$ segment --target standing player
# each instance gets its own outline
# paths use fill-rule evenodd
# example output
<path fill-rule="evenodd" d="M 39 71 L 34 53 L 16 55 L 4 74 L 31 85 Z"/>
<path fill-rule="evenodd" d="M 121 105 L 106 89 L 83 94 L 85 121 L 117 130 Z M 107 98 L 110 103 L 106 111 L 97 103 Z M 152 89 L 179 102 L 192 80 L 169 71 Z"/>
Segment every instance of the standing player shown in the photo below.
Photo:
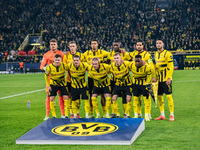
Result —
<path fill-rule="evenodd" d="M 87 89 L 87 85 L 85 75 L 89 65 L 87 63 L 83 62 L 80 61 L 80 56 L 76 55 L 73 58 L 73 63 L 68 63 L 67 67 L 67 71 L 69 71 L 69 73 L 71 80 L 71 87 L 72 105 L 72 113 L 74 114 L 74 118 L 77 118 L 77 100 L 80 99 L 80 95 L 83 97 L 81 97 L 85 102 L 85 108 L 86 118 L 89 118 L 89 114 L 90 104 L 88 98 Z"/>
<path fill-rule="evenodd" d="M 132 59 L 129 53 L 120 48 L 121 43 L 118 41 L 114 41 L 113 44 L 113 51 L 109 52 L 107 59 L 107 63 L 114 62 L 114 58 L 113 55 L 117 52 L 119 52 L 121 54 L 122 60 L 131 61 Z M 124 95 L 119 95 L 119 97 L 122 97 L 123 101 L 122 99 L 124 113 L 124 117 L 126 117 L 126 103 L 127 105 L 126 96 Z M 115 82 L 113 74 L 111 74 L 111 93 L 112 93 L 114 88 Z M 114 111 L 113 104 L 111 104 L 112 110 L 111 118 L 115 118 L 116 116 L 116 115 Z"/>
<path fill-rule="evenodd" d="M 144 43 L 140 40 L 139 39 L 136 43 L 136 50 L 131 53 L 130 54 L 134 61 L 136 55 L 140 55 L 142 56 L 142 60 L 146 62 L 146 63 L 150 65 L 151 70 L 152 74 L 152 81 L 154 82 L 156 81 L 155 74 L 155 69 L 152 59 L 151 55 L 146 51 L 143 50 L 144 46 Z M 139 115 L 134 117 L 137 118 L 139 117 L 140 119 L 142 116 L 141 112 L 142 100 L 140 95 L 138 99 L 135 99 L 135 102 L 136 103 L 132 104 L 136 106 L 133 107 L 136 108 L 135 110 L 139 111 L 135 113 Z M 151 112 L 151 100 L 150 102 L 150 111 Z M 149 114 L 149 118 L 151 119 L 151 113 Z M 148 98 L 150 99 L 150 97 Z M 138 104 L 136 105 L 134 104 Z M 137 101 L 139 102 L 136 102 Z"/>
<path fill-rule="evenodd" d="M 55 39 L 51 39 L 50 42 L 50 51 L 48 51 L 48 52 L 44 54 L 43 59 L 41 63 L 40 68 L 41 70 L 45 70 L 46 68 L 45 66 L 46 64 L 49 65 L 54 62 L 54 57 L 56 54 L 60 54 L 62 59 L 63 59 L 63 53 L 61 51 L 57 50 L 57 45 L 58 47 L 57 40 Z M 46 116 L 44 120 L 47 120 L 49 118 L 50 106 L 50 99 L 47 86 L 46 84 L 46 91 L 47 95 L 46 102 Z M 60 94 L 60 92 L 58 92 L 59 98 L 59 103 L 61 111 L 61 118 L 64 118 L 65 117 L 64 108 L 64 102 L 63 98 Z M 50 77 L 49 75 L 49 79 L 50 81 Z"/>
<path fill-rule="evenodd" d="M 170 121 L 174 121 L 174 104 L 172 96 L 172 76 L 174 68 L 173 61 L 173 56 L 170 51 L 164 50 L 164 44 L 162 39 L 158 39 L 156 42 L 156 46 L 158 50 L 154 55 L 155 57 L 156 68 L 156 72 L 157 80 L 159 81 L 158 86 L 158 103 L 161 114 L 160 117 L 159 117 L 154 120 L 165 120 L 164 107 L 163 93 L 165 93 L 168 101 L 168 104 L 170 112 Z"/>
<path fill-rule="evenodd" d="M 112 63 L 110 68 L 110 72 L 114 75 L 116 83 L 115 81 L 115 83 L 114 90 L 112 98 L 113 103 L 115 111 L 117 115 L 117 119 L 118 118 L 120 117 L 119 108 L 117 101 L 118 96 L 122 94 L 121 93 L 125 95 L 126 96 L 127 104 L 126 108 L 127 118 L 130 118 L 131 106 L 132 88 L 132 81 L 129 73 L 130 69 L 129 68 L 129 64 L 130 62 L 122 60 L 121 55 L 121 54 L 117 52 L 113 55 L 114 59 L 114 63 Z"/>
<path fill-rule="evenodd" d="M 109 65 L 102 63 L 100 63 L 100 59 L 97 57 L 93 57 L 92 60 L 92 65 L 88 67 L 88 71 L 92 78 L 94 82 L 94 86 L 92 92 L 92 104 L 95 110 L 96 114 L 96 118 L 100 118 L 99 107 L 98 108 L 97 96 L 101 94 L 105 94 L 106 100 L 106 118 L 110 118 L 109 114 L 110 110 L 111 101 L 110 86 L 110 81 L 108 77 L 109 71 Z"/>
<path fill-rule="evenodd" d="M 133 74 L 132 78 L 133 82 L 133 92 L 134 96 L 133 105 L 135 118 L 138 118 L 138 110 L 137 112 L 138 107 L 135 107 L 138 105 L 139 101 L 139 96 L 142 95 L 143 95 L 144 102 L 145 106 L 145 119 L 146 121 L 150 121 L 149 115 L 150 113 L 150 103 L 149 94 L 147 88 L 147 84 L 150 88 L 151 86 L 151 69 L 149 65 L 147 63 L 143 64 L 142 57 L 141 55 L 136 55 L 134 61 L 129 64 L 129 66 Z"/>
<path fill-rule="evenodd" d="M 63 58 L 63 62 L 68 63 L 73 63 L 73 56 L 77 55 L 80 56 L 81 61 L 84 61 L 84 57 L 82 53 L 78 52 L 77 51 L 77 46 L 75 41 L 71 41 L 70 43 L 69 41 L 69 46 L 70 52 L 65 54 Z M 67 85 L 69 92 L 69 100 L 70 108 L 72 107 L 71 104 L 72 106 L 71 93 L 71 81 L 69 71 L 67 73 Z M 80 99 L 78 99 L 77 102 L 77 118 L 81 118 L 79 114 L 80 104 Z M 74 115 L 72 112 L 72 109 L 70 109 L 71 116 L 69 117 L 72 118 L 74 117 Z"/>
<path fill-rule="evenodd" d="M 60 92 L 63 97 L 65 105 L 65 118 L 68 118 L 68 112 L 67 114 L 69 107 L 68 95 L 65 78 L 65 74 L 67 66 L 67 64 L 62 62 L 62 57 L 60 54 L 56 54 L 54 59 L 54 63 L 51 64 L 47 66 L 45 73 L 45 80 L 48 87 L 48 89 L 50 100 L 50 106 L 53 117 L 54 118 L 56 118 L 55 103 L 55 96 L 57 95 L 57 91 L 60 90 Z M 50 76 L 50 83 L 49 80 L 49 74 Z"/>
<path fill-rule="evenodd" d="M 91 61 L 93 57 L 98 57 L 102 63 L 103 61 L 104 63 L 104 58 L 107 57 L 108 53 L 107 51 L 100 49 L 98 49 L 98 41 L 96 40 L 92 40 L 91 43 L 91 48 L 92 48 L 91 50 L 87 50 L 84 54 L 86 61 L 89 64 L 91 64 Z M 92 91 L 94 84 L 93 79 L 92 79 L 90 74 L 88 74 L 88 85 L 90 97 L 90 111 L 91 117 L 93 117 L 93 113 L 92 100 L 91 101 L 92 95 Z M 103 94 L 101 94 L 101 101 L 103 114 L 105 114 L 105 98 Z"/>

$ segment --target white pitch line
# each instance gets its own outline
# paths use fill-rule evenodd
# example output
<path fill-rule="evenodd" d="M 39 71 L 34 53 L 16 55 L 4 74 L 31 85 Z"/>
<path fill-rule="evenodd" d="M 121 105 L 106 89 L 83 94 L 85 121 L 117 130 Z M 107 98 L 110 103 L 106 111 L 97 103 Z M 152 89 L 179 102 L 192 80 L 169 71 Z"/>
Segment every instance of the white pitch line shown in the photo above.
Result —
<path fill-rule="evenodd" d="M 40 89 L 38 90 L 32 91 L 24 93 L 22 93 L 18 94 L 5 97 L 0 98 L 0 99 L 4 99 L 13 97 L 23 95 L 32 93 L 37 92 L 44 90 L 46 89 Z M 193 82 L 200 81 L 200 80 L 187 80 L 183 81 L 172 81 L 175 82 Z"/>
<path fill-rule="evenodd" d="M 175 82 L 193 82 L 200 81 L 200 80 L 186 80 L 182 81 L 172 81 Z"/>
<path fill-rule="evenodd" d="M 44 90 L 46 89 L 40 89 L 38 90 L 32 91 L 18 94 L 5 97 L 0 98 L 0 99 L 4 99 L 13 97 L 23 95 L 32 93 L 37 92 Z"/>

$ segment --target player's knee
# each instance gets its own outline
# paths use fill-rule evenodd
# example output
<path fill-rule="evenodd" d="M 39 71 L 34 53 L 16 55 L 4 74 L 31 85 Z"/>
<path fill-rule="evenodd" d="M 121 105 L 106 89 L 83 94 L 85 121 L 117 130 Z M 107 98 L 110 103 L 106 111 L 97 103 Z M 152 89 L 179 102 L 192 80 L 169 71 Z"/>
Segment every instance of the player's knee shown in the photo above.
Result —
<path fill-rule="evenodd" d="M 67 95 L 63 95 L 63 99 L 66 100 L 70 99 L 69 98 Z"/>
<path fill-rule="evenodd" d="M 127 95 L 127 102 L 131 102 L 131 96 Z"/>
<path fill-rule="evenodd" d="M 112 98 L 112 101 L 116 101 L 117 99 L 118 98 L 114 95 Z"/>

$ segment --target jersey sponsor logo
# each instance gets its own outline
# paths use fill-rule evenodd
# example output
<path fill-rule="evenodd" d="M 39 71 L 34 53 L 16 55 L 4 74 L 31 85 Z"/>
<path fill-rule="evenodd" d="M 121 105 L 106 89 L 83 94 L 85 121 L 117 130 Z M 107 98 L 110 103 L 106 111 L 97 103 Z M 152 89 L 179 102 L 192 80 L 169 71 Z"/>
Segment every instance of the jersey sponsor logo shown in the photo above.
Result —
<path fill-rule="evenodd" d="M 52 129 L 52 133 L 59 135 L 66 136 L 91 136 L 102 135 L 112 133 L 118 130 L 118 126 L 117 126 L 113 124 L 108 123 L 94 122 L 85 122 L 81 123 L 77 123 L 67 124 L 59 126 L 56 127 Z"/>

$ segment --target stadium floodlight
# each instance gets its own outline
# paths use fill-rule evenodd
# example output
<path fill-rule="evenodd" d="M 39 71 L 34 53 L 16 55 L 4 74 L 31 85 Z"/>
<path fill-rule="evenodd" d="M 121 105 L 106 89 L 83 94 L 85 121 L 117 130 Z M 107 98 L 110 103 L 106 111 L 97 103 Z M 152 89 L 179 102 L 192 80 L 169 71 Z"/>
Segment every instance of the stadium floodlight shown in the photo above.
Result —
<path fill-rule="evenodd" d="M 40 46 L 42 44 L 38 43 L 33 43 L 30 45 L 35 46 Z"/>

